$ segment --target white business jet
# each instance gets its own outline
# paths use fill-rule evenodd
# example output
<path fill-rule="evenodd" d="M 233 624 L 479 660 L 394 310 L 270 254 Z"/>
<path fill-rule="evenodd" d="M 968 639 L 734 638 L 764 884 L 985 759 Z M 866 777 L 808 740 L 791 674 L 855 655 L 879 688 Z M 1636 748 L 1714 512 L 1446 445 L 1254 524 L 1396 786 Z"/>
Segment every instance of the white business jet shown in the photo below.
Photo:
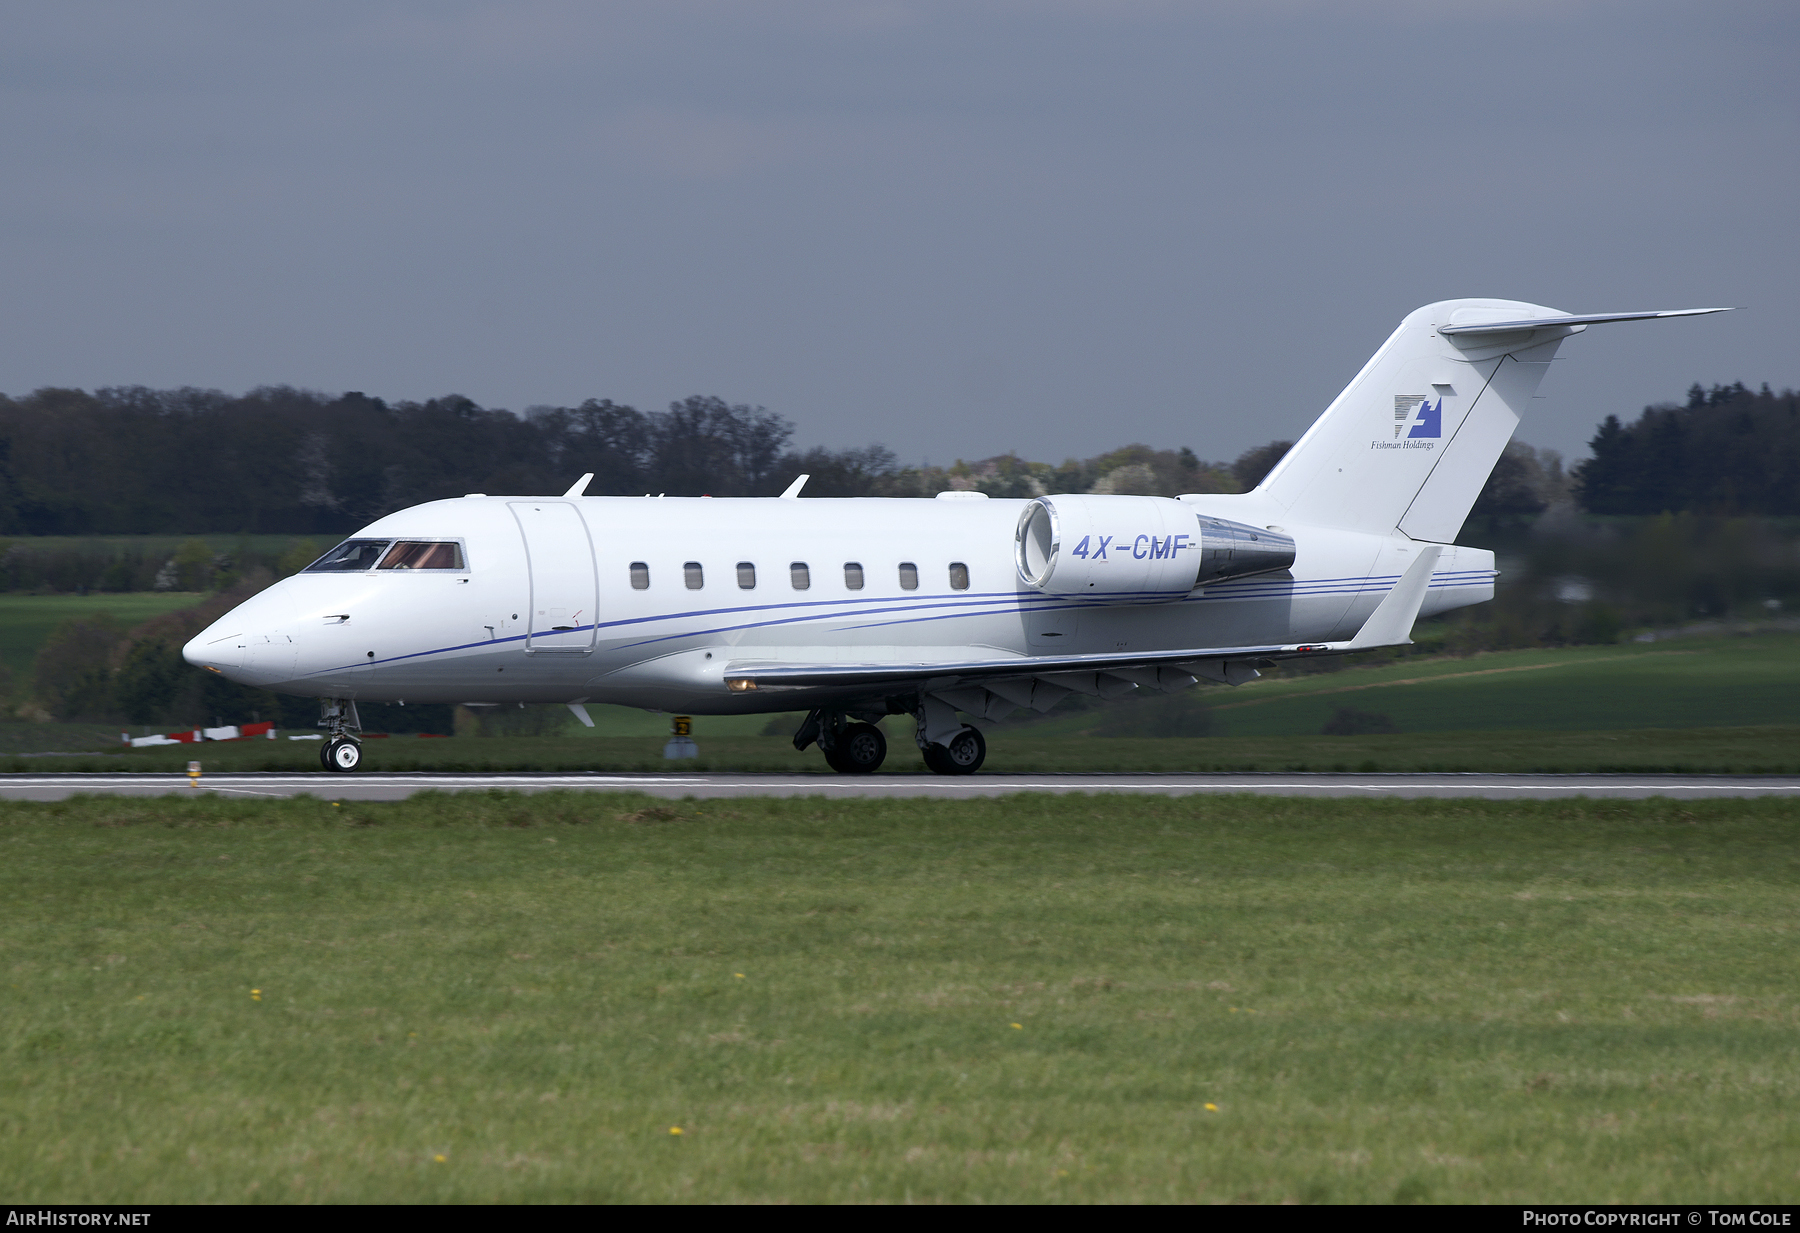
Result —
<path fill-rule="evenodd" d="M 325 767 L 347 773 L 363 764 L 356 701 L 566 704 L 586 723 L 588 702 L 709 715 L 808 710 L 794 744 L 817 744 L 836 771 L 872 773 L 887 754 L 880 718 L 908 715 L 926 766 L 939 774 L 971 774 L 983 764 L 986 740 L 963 716 L 994 720 L 1019 707 L 1043 712 L 1071 693 L 1108 698 L 1135 689 L 1176 690 L 1202 679 L 1239 685 L 1274 661 L 1406 644 L 1415 619 L 1493 598 L 1493 553 L 1452 543 L 1562 341 L 1593 323 L 1705 314 L 1722 309 L 1576 315 L 1522 302 L 1466 298 L 1413 311 L 1256 490 L 1240 495 L 1056 495 L 1000 501 L 965 491 L 924 499 L 799 499 L 803 476 L 779 499 L 584 497 L 587 476 L 560 497 L 472 495 L 415 506 L 378 519 L 307 568 L 241 604 L 186 645 L 185 659 L 240 683 L 322 699 Z"/>

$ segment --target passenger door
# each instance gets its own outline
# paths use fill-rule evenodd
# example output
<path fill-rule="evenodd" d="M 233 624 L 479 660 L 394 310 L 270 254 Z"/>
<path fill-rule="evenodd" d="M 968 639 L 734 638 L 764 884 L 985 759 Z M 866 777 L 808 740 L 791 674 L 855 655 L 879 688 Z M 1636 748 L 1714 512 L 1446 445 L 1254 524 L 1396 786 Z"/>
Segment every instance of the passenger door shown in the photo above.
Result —
<path fill-rule="evenodd" d="M 594 646 L 597 609 L 597 581 L 593 546 L 580 511 L 571 503 L 555 501 L 509 502 L 524 536 L 530 575 L 531 590 L 526 649 L 532 652 L 586 653 Z"/>

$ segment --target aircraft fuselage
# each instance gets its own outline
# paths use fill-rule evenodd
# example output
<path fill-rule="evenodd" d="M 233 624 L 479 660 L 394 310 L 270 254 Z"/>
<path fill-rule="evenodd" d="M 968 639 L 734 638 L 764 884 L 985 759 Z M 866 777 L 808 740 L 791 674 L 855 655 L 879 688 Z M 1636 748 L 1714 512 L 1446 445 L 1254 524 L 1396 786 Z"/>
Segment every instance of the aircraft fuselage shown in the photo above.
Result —
<path fill-rule="evenodd" d="M 859 690 L 844 687 L 735 693 L 723 685 L 727 662 L 931 661 L 1000 656 L 1128 654 L 1186 647 L 1332 641 L 1352 634 L 1407 567 L 1414 540 L 1331 528 L 1282 527 L 1296 542 L 1292 569 L 1207 585 L 1172 600 L 1091 600 L 1043 593 L 1024 584 L 1015 562 L 1015 531 L 1025 501 L 974 499 L 529 498 L 491 496 L 431 502 L 386 516 L 357 533 L 353 540 L 455 542 L 462 547 L 461 569 L 373 569 L 300 573 L 255 596 L 189 643 L 188 658 L 238 681 L 290 693 L 368 701 L 534 703 L 590 701 L 709 715 L 797 710 L 838 702 Z M 1436 567 L 1421 616 L 1486 601 L 1493 593 L 1493 555 L 1480 549 L 1446 547 Z M 1254 495 L 1184 497 L 1196 514 L 1271 527 L 1277 514 Z M 1157 547 L 1127 532 L 1105 548 L 1129 560 Z"/>

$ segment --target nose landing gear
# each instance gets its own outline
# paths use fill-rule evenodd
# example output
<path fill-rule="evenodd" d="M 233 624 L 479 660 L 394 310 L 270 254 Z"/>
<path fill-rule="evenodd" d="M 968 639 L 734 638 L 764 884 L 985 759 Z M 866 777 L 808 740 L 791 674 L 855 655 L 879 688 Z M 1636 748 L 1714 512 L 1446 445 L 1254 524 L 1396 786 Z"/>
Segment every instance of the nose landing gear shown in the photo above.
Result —
<path fill-rule="evenodd" d="M 321 722 L 330 734 L 320 750 L 321 765 L 327 772 L 350 773 L 359 770 L 362 759 L 361 742 L 352 733 L 361 733 L 360 721 L 353 699 L 321 699 L 322 715 Z"/>
<path fill-rule="evenodd" d="M 321 749 L 321 761 L 325 770 L 345 773 L 354 772 L 359 768 L 362 757 L 360 742 L 347 738 L 329 740 Z"/>

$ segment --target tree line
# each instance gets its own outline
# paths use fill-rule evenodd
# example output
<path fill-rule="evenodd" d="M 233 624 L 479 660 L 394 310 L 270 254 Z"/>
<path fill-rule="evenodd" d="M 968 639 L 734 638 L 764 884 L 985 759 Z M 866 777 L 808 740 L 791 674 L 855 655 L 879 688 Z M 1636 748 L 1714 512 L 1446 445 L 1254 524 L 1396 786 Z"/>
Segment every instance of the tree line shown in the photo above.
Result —
<path fill-rule="evenodd" d="M 456 397 L 393 404 L 356 392 L 333 396 L 285 387 L 260 388 L 237 398 L 212 390 L 128 387 L 93 391 L 44 389 L 22 398 L 0 397 L 0 535 L 261 532 L 338 535 L 400 507 L 474 491 L 535 494 L 561 492 L 580 472 L 594 471 L 596 493 L 754 494 L 773 485 L 793 426 L 777 415 L 710 397 L 689 398 L 653 415 L 600 399 L 572 408 L 533 408 L 521 416 Z"/>
<path fill-rule="evenodd" d="M 1800 394 L 1788 389 L 1775 394 L 1767 384 L 1754 393 L 1740 382 L 1706 388 L 1691 386 L 1685 404 L 1650 405 L 1629 425 L 1609 414 L 1590 444 L 1592 458 L 1575 468 L 1575 490 L 1583 509 L 1596 514 L 1658 514 L 1666 511 L 1722 515 L 1758 514 L 1776 516 L 1800 514 Z"/>
<path fill-rule="evenodd" d="M 820 496 L 928 496 L 945 487 L 967 487 L 1006 496 L 1048 491 L 1240 491 L 1245 485 L 1245 465 L 1201 461 L 1190 449 L 1159 450 L 1139 445 L 1058 466 L 1004 457 L 946 467 L 904 466 L 881 444 L 844 450 L 794 449 L 792 422 L 763 408 L 695 395 L 653 412 L 599 398 L 571 407 L 537 406 L 518 415 L 459 396 L 392 404 L 356 391 L 333 396 L 289 387 L 263 387 L 235 397 L 215 390 L 117 387 L 96 390 L 42 389 L 23 397 L 0 396 L 0 535 L 32 537 L 107 534 L 344 534 L 396 508 L 472 492 L 543 494 L 561 492 L 581 472 L 594 472 L 590 494 L 775 495 L 800 471 L 812 474 L 807 493 Z"/>
<path fill-rule="evenodd" d="M 554 494 L 588 470 L 593 494 L 772 495 L 804 471 L 812 496 L 929 496 L 946 489 L 970 489 L 1003 498 L 1074 492 L 1158 495 L 1248 491 L 1280 460 L 1292 443 L 1274 440 L 1226 462 L 1202 460 L 1191 448 L 1159 449 L 1140 444 L 1056 464 L 1006 455 L 945 466 L 905 466 L 881 444 L 843 450 L 794 448 L 792 422 L 763 408 L 697 395 L 651 413 L 601 398 L 572 407 L 531 407 L 522 416 L 457 397 L 392 404 L 355 392 L 334 396 L 270 386 L 236 397 L 211 390 L 122 387 L 94 391 L 45 389 L 20 398 L 0 397 L 0 591 L 222 590 L 251 575 L 288 576 L 339 537 L 398 507 L 470 491 Z M 1800 396 L 1736 384 L 1691 389 L 1686 403 L 1649 406 L 1630 424 L 1609 415 L 1591 442 L 1593 457 L 1567 471 L 1557 453 L 1511 442 L 1477 499 L 1464 541 L 1566 506 L 1605 515 L 1687 512 L 1712 515 L 1800 513 Z M 187 541 L 104 543 L 95 535 L 187 534 Z M 271 546 L 270 533 L 292 537 Z"/>
<path fill-rule="evenodd" d="M 695 395 L 653 412 L 599 398 L 572 407 L 538 406 L 517 414 L 457 396 L 394 404 L 356 391 L 334 396 L 277 385 L 235 396 L 205 389 L 42 389 L 22 397 L 0 396 L 0 536 L 263 533 L 335 537 L 405 505 L 472 492 L 550 494 L 591 470 L 595 494 L 774 495 L 801 471 L 812 475 L 807 492 L 819 496 L 928 496 L 945 488 L 968 488 L 1007 498 L 1053 492 L 1179 493 L 1244 491 L 1272 467 L 1290 443 L 1272 441 L 1229 462 L 1205 461 L 1191 450 L 1130 445 L 1103 455 L 1053 464 L 1010 455 L 937 467 L 906 466 L 881 444 L 843 450 L 794 447 L 792 422 L 763 408 Z M 1476 513 L 1490 516 L 1535 514 L 1565 496 L 1595 514 L 1703 513 L 1788 515 L 1800 512 L 1800 394 L 1734 385 L 1693 386 L 1685 403 L 1649 406 L 1631 423 L 1609 415 L 1589 445 L 1593 456 L 1565 475 L 1558 460 L 1516 446 L 1502 459 Z"/>

